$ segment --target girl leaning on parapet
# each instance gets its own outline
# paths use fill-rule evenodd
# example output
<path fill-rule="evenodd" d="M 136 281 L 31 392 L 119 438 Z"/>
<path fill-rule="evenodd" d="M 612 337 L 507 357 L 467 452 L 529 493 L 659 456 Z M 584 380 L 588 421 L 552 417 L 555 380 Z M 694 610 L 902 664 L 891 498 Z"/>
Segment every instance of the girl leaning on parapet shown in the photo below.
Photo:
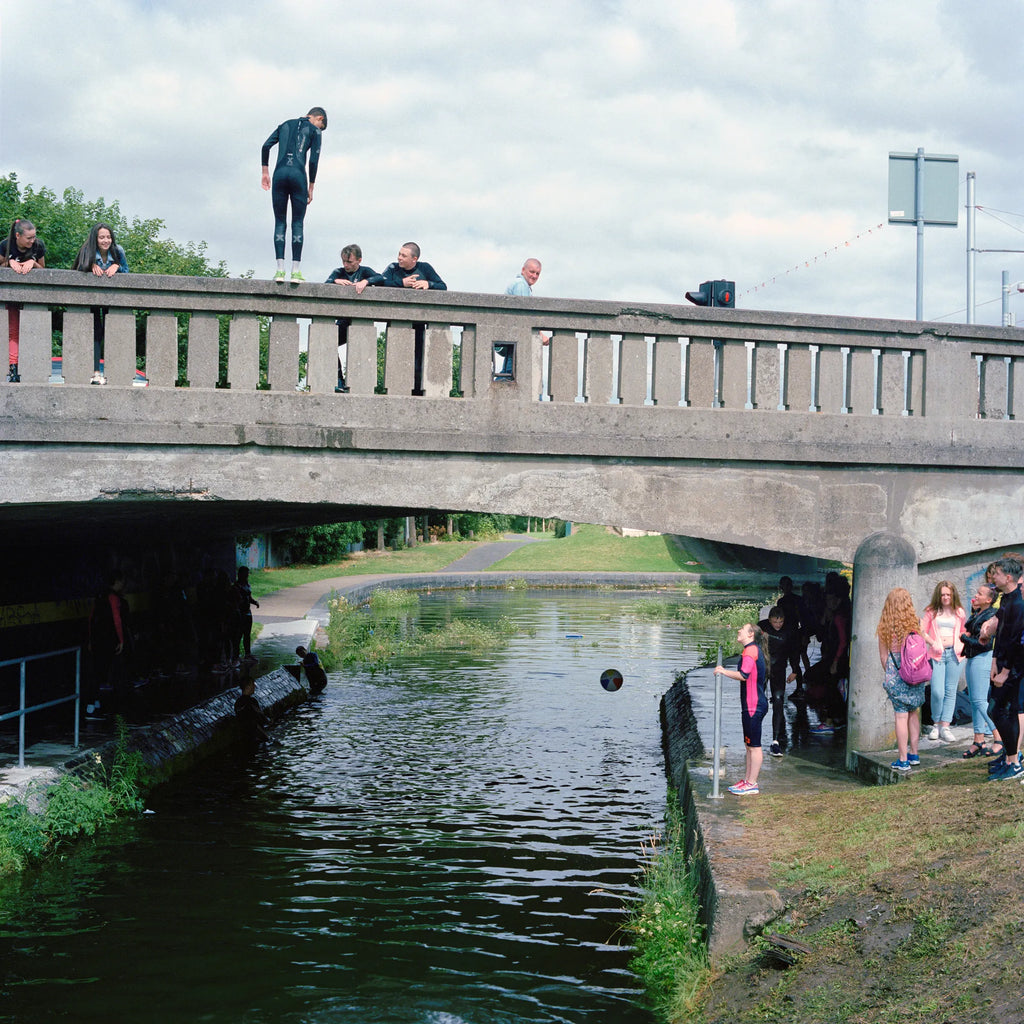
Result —
<path fill-rule="evenodd" d="M 0 267 L 7 267 L 20 274 L 27 274 L 36 267 L 44 268 L 46 248 L 43 242 L 38 239 L 35 225 L 27 219 L 16 219 L 12 224 L 7 240 L 0 241 Z M 9 342 L 9 370 L 7 381 L 12 383 L 21 381 L 18 369 L 20 333 L 20 304 L 10 302 L 7 306 Z"/>
<path fill-rule="evenodd" d="M 118 273 L 128 273 L 129 269 L 124 249 L 116 243 L 112 226 L 100 222 L 91 231 L 88 238 L 79 251 L 73 269 L 103 278 L 109 278 Z M 107 384 L 104 369 L 105 317 L 108 309 L 100 307 L 92 307 L 94 348 L 94 371 L 90 383 L 97 385 Z"/>
<path fill-rule="evenodd" d="M 921 709 L 924 699 L 925 685 L 910 686 L 900 675 L 901 654 L 904 642 L 909 634 L 918 632 L 920 623 L 909 592 L 902 588 L 895 588 L 887 595 L 876 630 L 880 660 L 884 673 L 884 687 L 894 710 L 898 757 L 891 767 L 904 773 L 920 763 L 918 751 L 921 728 Z"/>

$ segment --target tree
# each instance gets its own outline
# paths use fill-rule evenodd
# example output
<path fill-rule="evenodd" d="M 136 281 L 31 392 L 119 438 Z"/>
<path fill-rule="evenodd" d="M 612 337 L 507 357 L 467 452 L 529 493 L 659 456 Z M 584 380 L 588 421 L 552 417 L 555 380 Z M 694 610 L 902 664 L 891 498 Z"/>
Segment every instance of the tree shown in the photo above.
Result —
<path fill-rule="evenodd" d="M 0 178 L 0 233 L 5 238 L 15 218 L 26 218 L 36 225 L 38 236 L 47 246 L 46 263 L 50 269 L 72 269 L 79 250 L 95 224 L 102 222 L 110 225 L 119 244 L 125 249 L 132 272 L 138 273 L 227 278 L 229 274 L 223 260 L 213 267 L 206 258 L 207 242 L 181 244 L 159 237 L 165 226 L 161 219 L 125 218 L 117 201 L 108 204 L 104 198 L 86 201 L 83 191 L 68 187 L 60 200 L 51 189 L 20 186 L 15 174 Z M 179 380 L 183 384 L 186 371 L 188 318 L 183 313 L 178 319 Z M 145 347 L 145 322 L 148 312 L 140 311 L 136 313 L 137 335 L 137 365 L 143 369 Z M 54 312 L 53 355 L 60 355 L 62 350 L 62 309 Z M 227 363 L 228 317 L 220 317 L 220 363 L 223 368 Z"/>
<path fill-rule="evenodd" d="M 159 236 L 166 226 L 161 219 L 126 218 L 121 212 L 117 201 L 108 204 L 104 198 L 86 201 L 83 191 L 68 187 L 60 200 L 51 189 L 20 186 L 15 174 L 0 177 L 0 229 L 5 237 L 15 217 L 29 219 L 36 225 L 39 237 L 47 247 L 47 267 L 70 270 L 80 248 L 96 223 L 104 222 L 110 225 L 118 242 L 126 251 L 132 272 L 143 273 L 227 278 L 229 274 L 223 260 L 213 267 L 206 258 L 207 242 L 180 244 Z"/>

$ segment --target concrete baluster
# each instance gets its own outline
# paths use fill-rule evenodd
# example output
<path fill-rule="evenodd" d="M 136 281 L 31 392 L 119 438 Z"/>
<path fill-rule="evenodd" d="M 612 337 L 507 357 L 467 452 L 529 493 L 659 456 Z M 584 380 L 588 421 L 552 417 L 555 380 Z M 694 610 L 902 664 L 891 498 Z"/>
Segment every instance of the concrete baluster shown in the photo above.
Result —
<path fill-rule="evenodd" d="M 372 321 L 352 319 L 348 328 L 346 381 L 352 395 L 373 395 L 377 384 L 377 359 L 378 349 L 376 324 Z"/>
<path fill-rule="evenodd" d="M 392 321 L 387 325 L 386 336 L 385 367 L 385 386 L 388 394 L 394 396 L 412 396 L 414 385 L 415 334 L 413 324 L 405 321 Z"/>
<path fill-rule="evenodd" d="M 132 386 L 135 378 L 136 366 L 136 322 L 134 314 L 131 310 L 119 309 L 110 309 L 105 316 L 104 342 L 102 349 L 104 361 L 104 373 L 109 385 L 116 386 Z"/>
<path fill-rule="evenodd" d="M 62 346 L 62 369 L 65 385 L 87 385 L 92 375 L 94 366 L 93 335 L 94 318 L 90 309 L 68 308 L 63 315 Z M 21 315 L 21 363 L 20 370 L 23 381 L 26 380 L 25 310 Z"/>
<path fill-rule="evenodd" d="M 550 347 L 550 395 L 553 402 L 573 403 L 576 399 L 579 387 L 579 349 L 578 340 L 574 331 L 556 330 L 551 338 Z"/>
<path fill-rule="evenodd" d="M 619 395 L 622 405 L 643 406 L 647 397 L 647 341 L 645 336 L 631 333 L 623 335 L 620 342 L 619 375 Z"/>
<path fill-rule="evenodd" d="M 145 372 L 150 387 L 174 388 L 178 377 L 178 329 L 177 318 L 173 313 L 163 312 L 152 312 L 146 320 L 145 361 Z"/>
<path fill-rule="evenodd" d="M 452 389 L 453 373 L 452 336 L 450 327 L 444 324 L 428 324 L 425 331 L 424 348 L 423 390 L 427 398 L 448 398 Z"/>
<path fill-rule="evenodd" d="M 748 395 L 747 383 L 748 379 L 747 350 L 744 343 L 728 339 L 720 339 L 719 358 L 720 367 L 719 374 L 720 399 L 724 407 L 732 411 L 744 409 L 747 403 Z"/>
<path fill-rule="evenodd" d="M 584 397 L 588 404 L 608 405 L 611 401 L 613 396 L 613 345 L 610 334 L 606 332 L 590 332 L 585 343 L 584 366 Z"/>
<path fill-rule="evenodd" d="M 194 312 L 190 317 L 188 329 L 187 377 L 190 388 L 215 388 L 219 378 L 219 334 L 220 324 L 217 316 L 202 312 Z"/>
<path fill-rule="evenodd" d="M 230 323 L 228 349 L 228 384 L 234 390 L 255 391 L 259 378 L 259 323 L 256 315 L 247 313 L 236 313 Z"/>
<path fill-rule="evenodd" d="M 696 409 L 717 408 L 719 403 L 717 372 L 718 364 L 716 350 L 712 338 L 691 336 L 689 346 L 689 372 L 687 378 L 687 397 L 689 405 Z"/>
<path fill-rule="evenodd" d="M 874 397 L 875 375 L 875 350 L 863 347 L 853 347 L 849 359 L 849 393 L 850 413 L 858 415 L 871 415 L 875 407 Z"/>
<path fill-rule="evenodd" d="M 338 347 L 339 329 L 333 318 L 317 317 L 311 321 L 308 334 L 307 383 L 309 391 L 316 394 L 333 394 L 338 380 Z M 295 339 L 295 346 L 289 353 L 290 373 L 285 374 L 283 369 L 273 376 L 273 362 L 274 350 L 272 333 L 271 338 L 271 386 L 276 390 L 294 390 L 297 376 L 298 338 Z M 281 383 L 277 384 L 278 376 L 284 375 Z"/>
<path fill-rule="evenodd" d="M 681 370 L 682 348 L 677 337 L 660 337 L 654 342 L 652 360 L 652 396 L 655 406 L 677 407 L 681 404 L 682 390 Z"/>

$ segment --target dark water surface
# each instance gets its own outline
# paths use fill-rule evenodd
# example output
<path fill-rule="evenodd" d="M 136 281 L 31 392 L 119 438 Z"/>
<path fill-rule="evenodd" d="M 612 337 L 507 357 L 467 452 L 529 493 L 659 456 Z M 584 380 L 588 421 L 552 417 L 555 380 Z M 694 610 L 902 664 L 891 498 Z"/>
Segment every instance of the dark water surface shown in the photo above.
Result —
<path fill-rule="evenodd" d="M 0 1020 L 24 1022 L 387 1022 L 393 1024 L 560 1022 L 650 1024 L 622 925 L 636 888 L 641 844 L 661 827 L 666 793 L 657 704 L 678 670 L 695 665 L 701 637 L 684 637 L 681 625 L 647 622 L 626 614 L 631 598 L 615 592 L 436 594 L 422 599 L 419 618 L 511 616 L 534 632 L 487 654 L 432 655 L 405 661 L 386 672 L 347 671 L 333 675 L 325 695 L 292 713 L 275 730 L 275 744 L 249 760 L 236 755 L 215 759 L 151 796 L 151 813 L 74 847 L 65 858 L 0 889 Z M 612 667 L 626 679 L 618 693 L 602 690 L 599 676 Z"/>

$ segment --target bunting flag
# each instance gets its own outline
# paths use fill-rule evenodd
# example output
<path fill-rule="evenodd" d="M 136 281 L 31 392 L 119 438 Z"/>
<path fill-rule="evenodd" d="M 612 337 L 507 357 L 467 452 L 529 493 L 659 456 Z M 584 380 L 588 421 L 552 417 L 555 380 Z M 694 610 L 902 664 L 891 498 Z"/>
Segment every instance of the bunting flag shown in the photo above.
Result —
<path fill-rule="evenodd" d="M 844 248 L 848 248 L 855 242 L 881 231 L 886 224 L 882 221 L 873 227 L 862 231 L 852 238 L 837 244 L 826 250 L 766 279 L 759 284 L 752 287 L 741 293 L 740 297 L 752 294 L 769 287 L 786 276 L 806 268 L 809 268 Z"/>

